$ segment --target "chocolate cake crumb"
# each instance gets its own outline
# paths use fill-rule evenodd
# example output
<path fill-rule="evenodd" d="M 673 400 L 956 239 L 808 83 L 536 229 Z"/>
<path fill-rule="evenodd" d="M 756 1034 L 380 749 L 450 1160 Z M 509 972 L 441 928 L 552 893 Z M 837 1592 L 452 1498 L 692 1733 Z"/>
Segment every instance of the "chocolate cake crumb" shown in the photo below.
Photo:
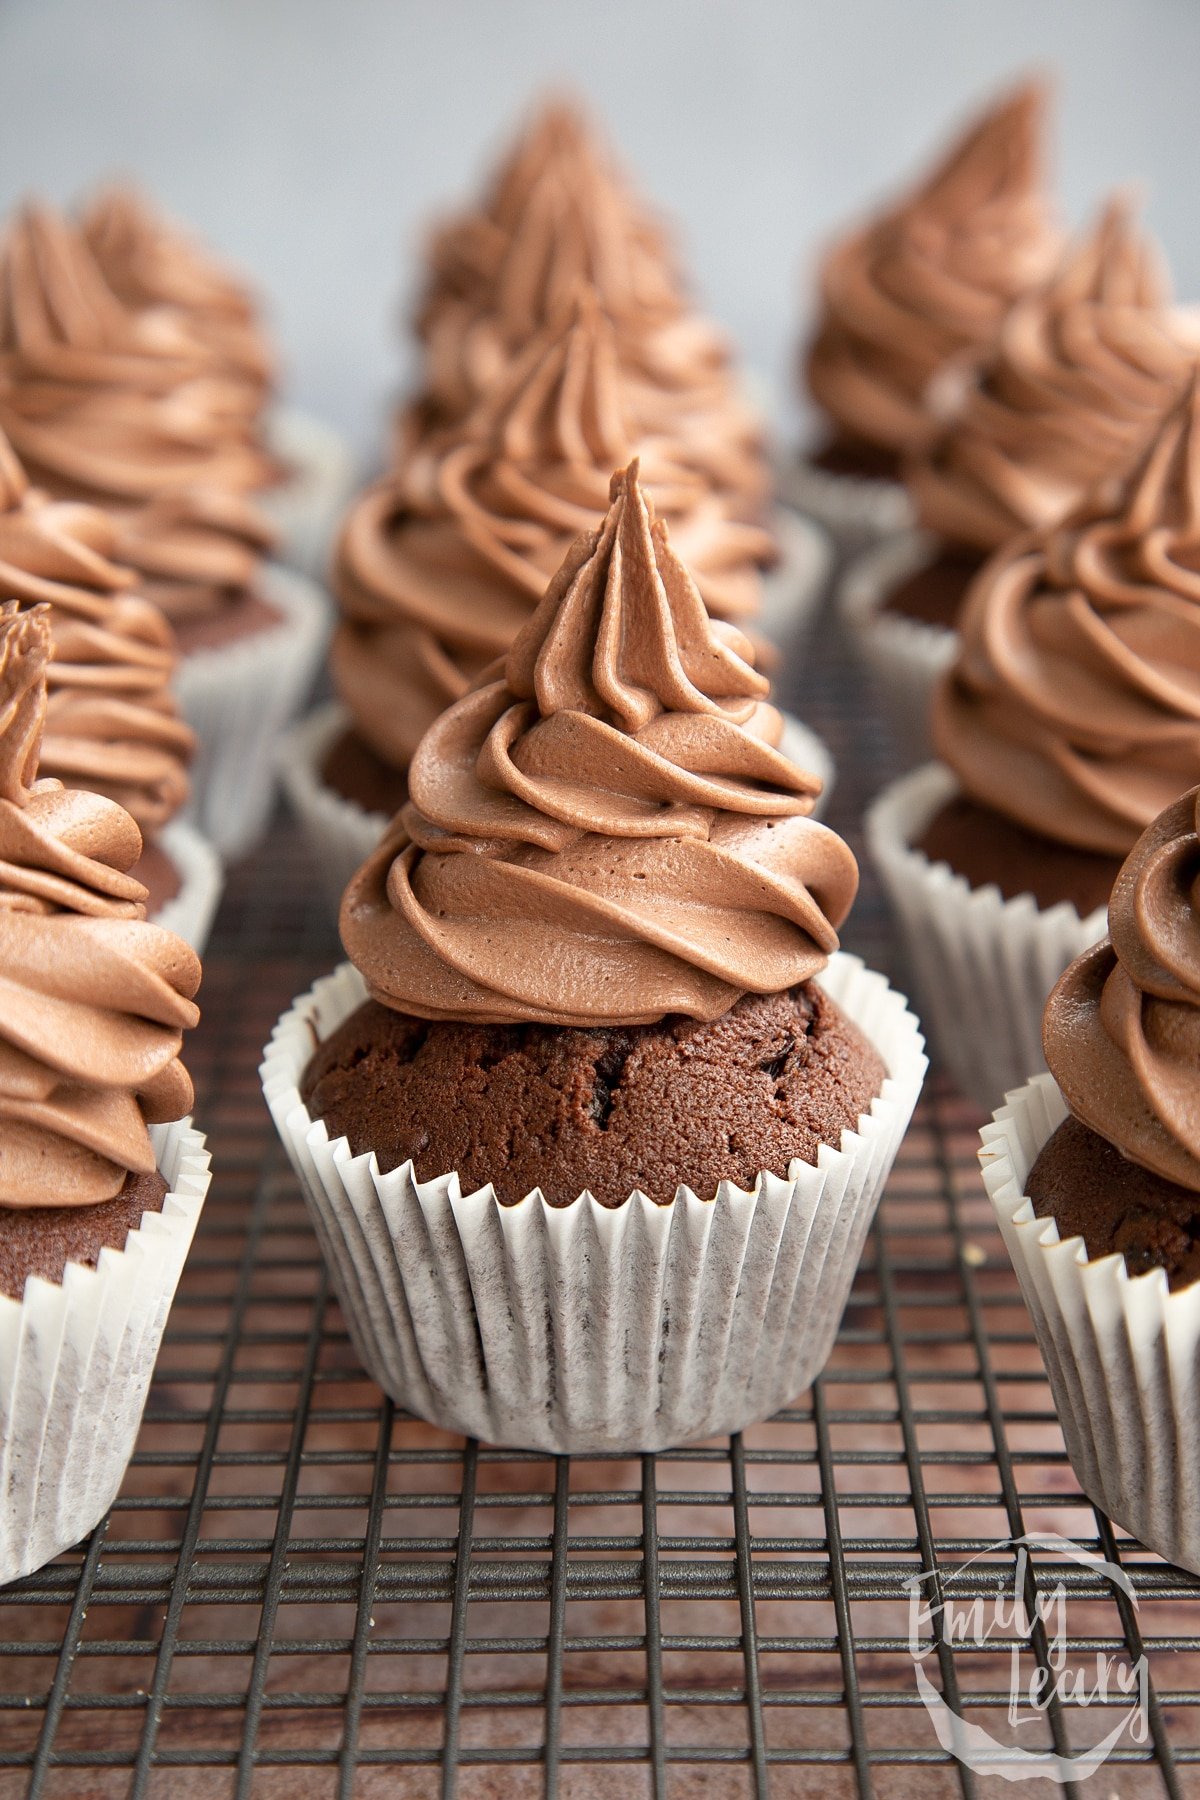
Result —
<path fill-rule="evenodd" d="M 792 1158 L 815 1164 L 821 1143 L 836 1145 L 880 1092 L 886 1071 L 875 1049 L 815 983 L 774 996 L 747 996 L 709 1024 L 674 1015 L 653 1025 L 613 1028 L 426 1023 L 368 1001 L 317 1049 L 302 1081 L 302 1096 L 333 1137 L 346 1136 L 354 1154 L 373 1149 L 385 1172 L 412 1158 L 419 1180 L 458 1170 L 465 1193 L 493 1181 L 501 1201 L 512 1204 L 539 1185 L 550 1204 L 567 1205 L 586 1189 L 605 1205 L 620 1205 L 636 1187 L 659 1203 L 669 1202 L 682 1182 L 709 1200 L 723 1178 L 749 1189 L 762 1168 L 784 1175 Z"/>
<path fill-rule="evenodd" d="M 143 1213 L 160 1211 L 168 1190 L 166 1180 L 156 1171 L 146 1174 L 129 1173 L 120 1192 L 110 1200 L 95 1205 L 47 1207 L 0 1207 L 0 1293 L 19 1300 L 30 1274 L 54 1283 L 60 1282 L 68 1261 L 95 1267 L 103 1247 L 122 1249 L 129 1231 L 139 1227 Z"/>
<path fill-rule="evenodd" d="M 1200 1194 L 1169 1181 L 1128 1160 L 1117 1149 L 1072 1116 L 1067 1118 L 1043 1147 L 1028 1177 L 1027 1192 L 1038 1218 L 1055 1218 L 1062 1239 L 1082 1235 L 1090 1258 L 1121 1252 L 1131 1276 L 1162 1266 L 1172 1290 L 1185 1287 L 1200 1278 Z"/>

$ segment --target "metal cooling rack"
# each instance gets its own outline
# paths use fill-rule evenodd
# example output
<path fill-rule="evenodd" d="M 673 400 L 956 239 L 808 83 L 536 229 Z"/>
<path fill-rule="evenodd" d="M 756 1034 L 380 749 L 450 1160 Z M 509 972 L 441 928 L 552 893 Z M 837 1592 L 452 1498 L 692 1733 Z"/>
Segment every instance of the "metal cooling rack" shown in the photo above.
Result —
<path fill-rule="evenodd" d="M 893 1174 L 828 1370 L 792 1409 L 742 1435 L 643 1459 L 552 1459 L 465 1443 L 394 1410 L 359 1370 L 258 1090 L 256 1063 L 276 1015 L 338 952 L 297 837 L 280 824 L 261 854 L 232 880 L 205 972 L 203 1024 L 189 1053 L 217 1175 L 172 1318 L 135 1460 L 114 1511 L 89 1542 L 0 1596 L 0 1796 L 111 1797 L 449 1797 L 476 1800 L 875 1796 L 883 1800 L 1021 1792 L 965 1771 L 942 1750 L 917 1693 L 908 1640 L 908 1577 L 924 1568 L 948 1571 L 998 1539 L 1052 1529 L 1125 1564 L 1138 1607 L 1096 1573 L 1041 1554 L 1031 1565 L 1039 1591 L 1064 1584 L 1071 1658 L 1146 1653 L 1152 1678 L 1148 1741 L 1121 1743 L 1082 1799 L 1200 1794 L 1200 1585 L 1125 1539 L 1083 1501 L 1067 1463 L 1035 1343 L 976 1171 L 976 1115 L 934 1079 Z M 805 669 L 793 664 L 785 697 L 830 740 L 842 772 L 831 816 L 853 838 L 863 802 L 888 772 L 888 748 L 828 622 Z M 926 1668 L 968 1719 L 1002 1730 L 1011 1667 L 1008 1643 L 977 1650 L 927 1636 Z M 1102 1735 L 1112 1714 L 1061 1707 L 1018 1733 L 1024 1748 L 1078 1748 Z M 879 965 L 891 962 L 886 923 L 868 874 L 848 942 Z M 989 1598 L 1012 1582 L 1012 1555 L 981 1560 L 955 1592 Z M 1020 1654 L 1028 1674 L 1050 1653 L 1038 1632 Z"/>

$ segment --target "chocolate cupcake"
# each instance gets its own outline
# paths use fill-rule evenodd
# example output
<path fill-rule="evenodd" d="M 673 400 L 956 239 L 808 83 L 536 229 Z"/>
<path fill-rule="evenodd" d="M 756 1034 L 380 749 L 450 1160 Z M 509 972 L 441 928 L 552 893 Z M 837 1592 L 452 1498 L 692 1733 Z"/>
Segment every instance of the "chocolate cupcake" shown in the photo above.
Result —
<path fill-rule="evenodd" d="M 83 503 L 57 500 L 30 488 L 14 452 L 0 433 L 0 598 L 50 607 L 51 653 L 47 670 L 48 704 L 40 761 L 42 774 L 113 800 L 133 817 L 143 836 L 143 850 L 135 874 L 147 889 L 149 916 L 202 950 L 220 894 L 223 880 L 219 859 L 202 835 L 178 816 L 189 795 L 188 767 L 195 749 L 195 735 L 182 719 L 170 686 L 179 660 L 171 629 L 158 607 L 135 591 L 135 575 L 115 560 L 117 529 L 106 513 Z"/>
<path fill-rule="evenodd" d="M 428 280 L 415 320 L 425 360 L 418 395 L 402 409 L 396 425 L 399 461 L 430 434 L 458 426 L 501 384 L 534 338 L 560 317 L 581 283 L 593 289 L 612 327 L 637 438 L 669 434 L 708 479 L 735 497 L 743 516 L 760 523 L 773 486 L 761 423 L 744 400 L 725 335 L 692 307 L 669 234 L 616 165 L 607 147 L 576 104 L 554 99 L 535 113 L 497 169 L 479 205 L 445 222 L 430 243 Z"/>
<path fill-rule="evenodd" d="M 642 475 L 711 613 L 745 627 L 759 615 L 765 566 L 775 551 L 770 535 L 740 519 L 731 495 L 690 462 L 685 442 L 663 435 L 639 438 L 613 326 L 591 289 L 580 289 L 559 321 L 535 337 L 501 386 L 460 428 L 424 442 L 353 505 L 341 530 L 333 575 L 342 615 L 331 650 L 331 672 L 346 713 L 324 712 L 290 739 L 283 780 L 329 885 L 338 894 L 405 799 L 407 766 L 425 730 L 518 635 L 579 531 L 595 527 L 606 511 L 611 473 L 640 448 Z M 827 755 L 806 740 L 803 754 L 816 755 L 823 780 L 831 773 Z M 819 575 L 806 597 L 817 598 Z"/>
<path fill-rule="evenodd" d="M 931 689 L 951 658 L 967 592 L 988 557 L 1025 532 L 1053 528 L 1105 481 L 1120 479 L 1183 390 L 1200 354 L 1200 334 L 1194 320 L 1170 308 L 1168 279 L 1157 246 L 1136 225 L 1129 202 L 1118 195 L 1067 258 L 1052 282 L 1012 307 L 991 357 L 963 389 L 940 433 L 905 462 L 905 476 L 921 532 L 880 545 L 860 559 L 845 576 L 840 603 L 857 643 L 877 675 L 902 747 L 918 756 L 928 749 L 928 706 Z"/>
<path fill-rule="evenodd" d="M 1041 1014 L 1046 994 L 1068 962 L 1096 938 L 1121 861 L 1156 814 L 1200 778 L 1200 393 L 1195 381 L 1121 484 L 1099 490 L 1064 527 L 1017 540 L 985 566 L 968 598 L 957 658 L 934 694 L 932 731 L 943 762 L 918 769 L 887 789 L 868 815 L 868 839 L 905 937 L 933 1044 L 966 1092 L 989 1107 L 1040 1063 Z M 989 1018 L 987 1032 L 976 1029 L 980 1003 Z"/>
<path fill-rule="evenodd" d="M 265 822 L 274 789 L 274 737 L 304 697 L 324 638 L 326 616 L 319 595 L 298 575 L 263 562 L 274 531 L 252 501 L 254 492 L 270 479 L 273 466 L 245 413 L 244 381 L 214 363 L 212 350 L 178 308 L 128 308 L 108 287 L 79 227 L 46 209 L 30 207 L 11 221 L 0 248 L 0 422 L 33 482 L 56 498 L 83 500 L 108 510 L 117 524 L 116 556 L 138 574 L 141 591 L 160 606 L 174 627 L 183 657 L 177 681 L 181 707 L 201 740 L 193 771 L 193 811 L 209 839 L 229 854 L 245 849 Z"/>
<path fill-rule="evenodd" d="M 200 964 L 184 941 L 144 919 L 146 891 L 130 874 L 142 850 L 137 825 L 115 801 L 38 778 L 38 750 L 46 715 L 51 618 L 44 604 L 25 612 L 5 601 L 0 615 L 0 1091 L 0 1583 L 35 1569 L 91 1530 L 111 1504 L 129 1461 L 168 1310 L 209 1182 L 203 1138 L 190 1128 L 191 1083 L 178 1059 L 183 1031 L 195 1023 Z"/>
<path fill-rule="evenodd" d="M 820 313 L 804 362 L 805 388 L 822 416 L 824 440 L 787 475 L 788 496 L 849 542 L 904 528 L 911 518 L 900 480 L 902 459 L 930 439 L 938 425 L 930 387 L 947 367 L 968 365 L 991 349 L 1005 315 L 1016 300 L 1048 279 L 1059 251 L 1060 235 L 1044 186 L 1045 93 L 1040 84 L 1028 81 L 994 103 L 956 140 L 930 174 L 896 203 L 831 246 L 819 270 Z"/>
<path fill-rule="evenodd" d="M 279 555 L 313 577 L 322 575 L 337 516 L 348 497 L 354 469 L 348 448 L 332 428 L 308 414 L 276 403 L 277 362 L 258 299 L 244 279 L 126 182 L 103 187 L 83 208 L 79 224 L 108 287 L 130 310 L 180 318 L 190 336 L 210 352 L 213 368 L 228 379 L 231 402 L 250 424 L 271 466 L 269 482 L 257 498 L 276 530 Z"/>
<path fill-rule="evenodd" d="M 827 1355 L 868 1223 L 923 1078 L 920 1032 L 901 999 L 835 946 L 858 880 L 851 851 L 810 815 L 819 783 L 773 748 L 778 729 L 747 638 L 712 620 L 637 479 L 637 464 L 615 478 L 603 523 L 577 540 L 508 654 L 429 728 L 410 765 L 410 802 L 345 892 L 341 935 L 352 962 L 312 990 L 279 1023 L 263 1067 L 265 1094 L 306 1190 L 360 1355 L 381 1384 L 426 1418 L 491 1438 L 556 1450 L 648 1449 L 739 1426 L 768 1413 L 807 1383 Z"/>
<path fill-rule="evenodd" d="M 1109 905 L 1109 937 L 1083 954 L 1063 975 L 1045 1007 L 1045 1053 L 1051 1070 L 1013 1094 L 983 1133 L 981 1157 L 985 1180 L 1037 1329 L 1073 1468 L 1087 1496 L 1152 1550 L 1200 1573 L 1200 1081 L 1200 787 L 1173 802 L 1144 832 L 1120 871 Z"/>

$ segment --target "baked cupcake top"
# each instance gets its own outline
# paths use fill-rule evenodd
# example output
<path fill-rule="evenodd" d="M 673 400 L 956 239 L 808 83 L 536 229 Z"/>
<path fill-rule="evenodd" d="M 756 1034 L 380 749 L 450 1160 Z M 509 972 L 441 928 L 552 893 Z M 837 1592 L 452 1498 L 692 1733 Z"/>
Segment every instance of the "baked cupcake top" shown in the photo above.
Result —
<path fill-rule="evenodd" d="M 579 532 L 593 528 L 607 510 L 611 471 L 640 449 L 642 474 L 711 612 L 740 620 L 758 611 L 761 567 L 773 553 L 770 534 L 739 519 L 736 500 L 689 460 L 686 437 L 641 435 L 630 415 L 630 389 L 619 364 L 615 329 L 590 289 L 581 289 L 556 323 L 539 334 L 514 364 L 508 380 L 461 426 L 413 449 L 399 467 L 354 503 L 343 526 L 335 558 L 334 583 L 344 616 L 331 650 L 335 681 L 362 734 L 386 761 L 405 767 L 423 730 L 487 663 L 506 651 L 541 599 L 547 583 Z"/>
<path fill-rule="evenodd" d="M 90 1205 L 116 1196 L 129 1172 L 152 1173 L 156 1163 L 146 1126 L 183 1117 L 192 1106 L 192 1084 L 178 1059 L 184 1030 L 197 1022 L 198 958 L 182 940 L 145 920 L 145 889 L 128 874 L 141 853 L 141 837 L 132 818 L 112 800 L 37 778 L 39 744 L 45 715 L 51 618 L 45 605 L 23 613 L 12 601 L 0 609 L 0 1205 Z"/>
<path fill-rule="evenodd" d="M 252 415 L 261 409 L 275 380 L 274 359 L 254 296 L 242 278 L 154 206 L 145 195 L 128 183 L 115 183 L 100 190 L 82 211 L 80 222 L 85 239 L 110 290 L 130 309 L 167 308 L 181 316 L 191 337 L 207 348 L 215 365 L 245 389 L 245 408 Z"/>
<path fill-rule="evenodd" d="M 187 768 L 195 746 L 194 732 L 181 720 L 170 685 L 178 659 L 170 627 L 155 604 L 132 592 L 135 576 L 115 559 L 117 528 L 105 513 L 84 503 L 53 500 L 30 487 L 14 453 L 0 432 L 0 599 L 14 599 L 24 606 L 49 605 L 51 649 L 46 675 L 49 695 L 40 758 L 42 775 L 101 794 L 128 810 L 145 836 L 158 831 L 185 803 L 189 789 Z"/>
<path fill-rule="evenodd" d="M 592 288 L 612 324 L 638 431 L 648 433 L 688 426 L 694 455 L 711 457 L 710 471 L 752 502 L 763 503 L 771 486 L 760 425 L 737 391 L 724 334 L 692 307 L 669 239 L 662 225 L 629 184 L 578 107 L 556 100 L 536 114 L 496 173 L 480 206 L 448 222 L 432 239 L 428 286 L 417 313 L 417 330 L 426 354 L 423 390 L 401 416 L 397 443 L 401 455 L 427 433 L 462 419 L 508 375 L 513 358 L 562 313 L 581 284 Z"/>
<path fill-rule="evenodd" d="M 0 244 L 0 422 L 34 483 L 57 496 L 88 499 L 112 509 L 119 523 L 118 555 L 142 575 L 145 589 L 173 619 L 214 611 L 250 587 L 273 529 L 247 496 L 274 478 L 273 464 L 256 442 L 235 382 L 220 372 L 177 308 L 128 309 L 108 287 L 78 226 L 48 208 L 29 206 L 16 215 Z"/>
<path fill-rule="evenodd" d="M 1168 806 L 1139 839 L 1119 874 L 1109 906 L 1109 938 L 1076 960 L 1059 981 L 1047 1003 L 1043 1031 L 1046 1060 L 1075 1116 L 1130 1160 L 1185 1188 L 1200 1192 L 1200 854 L 1200 788 L 1194 788 Z"/>
<path fill-rule="evenodd" d="M 638 480 L 637 463 L 613 478 L 611 505 L 599 528 L 578 538 L 507 656 L 427 731 L 409 769 L 410 802 L 347 888 L 340 917 L 343 942 L 376 1000 L 421 1018 L 573 1025 L 648 1023 L 672 1013 L 714 1019 L 744 994 L 787 990 L 823 969 L 858 885 L 855 859 L 841 839 L 809 817 L 821 784 L 772 747 L 778 724 L 748 641 L 732 626 L 713 622 Z"/>
<path fill-rule="evenodd" d="M 987 553 L 1021 531 L 1056 524 L 1100 480 L 1124 469 L 1180 392 L 1200 353 L 1200 328 L 1170 307 L 1169 282 L 1158 249 L 1136 223 L 1128 200 L 1118 195 L 1109 202 L 1096 225 L 1071 251 L 1046 289 L 1019 302 L 1005 321 L 995 351 L 961 398 L 942 432 L 906 467 L 905 475 L 921 524 L 943 538 Z"/>
<path fill-rule="evenodd" d="M 1124 856 L 1163 807 L 1200 778 L 1200 389 L 1194 376 L 1189 390 L 1167 416 L 1138 464 L 1116 489 L 1099 493 L 1059 529 L 1016 541 L 986 564 L 968 592 L 955 662 L 935 693 L 932 717 L 934 744 L 970 797 L 1053 841 Z"/>
<path fill-rule="evenodd" d="M 1029 81 L 998 100 L 966 130 L 925 180 L 880 216 L 841 239 L 828 251 L 819 273 L 821 315 L 806 360 L 808 386 L 815 401 L 847 438 L 903 453 L 922 443 L 936 426 L 926 396 L 931 378 L 954 358 L 980 356 L 990 344 L 1013 301 L 1048 278 L 1059 250 L 1060 234 L 1044 189 L 1044 89 Z"/>

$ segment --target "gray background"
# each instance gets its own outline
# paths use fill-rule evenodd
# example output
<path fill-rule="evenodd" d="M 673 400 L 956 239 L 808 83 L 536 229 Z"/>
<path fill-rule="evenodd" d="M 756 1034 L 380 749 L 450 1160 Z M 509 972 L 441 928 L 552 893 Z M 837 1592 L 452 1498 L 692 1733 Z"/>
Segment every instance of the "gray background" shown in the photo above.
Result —
<path fill-rule="evenodd" d="M 515 0 L 0 0 L 0 199 L 5 209 L 29 189 L 65 202 L 106 172 L 124 168 L 252 271 L 269 300 L 283 345 L 290 391 L 371 449 L 409 352 L 398 326 L 426 219 L 472 192 L 494 147 L 534 92 L 564 78 L 593 100 L 642 186 L 677 220 L 702 300 L 734 333 L 785 423 L 792 405 L 789 365 L 805 308 L 813 249 L 826 231 L 917 167 L 971 103 L 1016 71 L 1038 65 L 1060 77 L 1057 170 L 1067 216 L 1078 221 L 1105 187 L 1135 178 L 1171 259 L 1181 297 L 1200 292 L 1200 4 L 1195 0 L 792 0 L 608 0 L 604 5 Z"/>

